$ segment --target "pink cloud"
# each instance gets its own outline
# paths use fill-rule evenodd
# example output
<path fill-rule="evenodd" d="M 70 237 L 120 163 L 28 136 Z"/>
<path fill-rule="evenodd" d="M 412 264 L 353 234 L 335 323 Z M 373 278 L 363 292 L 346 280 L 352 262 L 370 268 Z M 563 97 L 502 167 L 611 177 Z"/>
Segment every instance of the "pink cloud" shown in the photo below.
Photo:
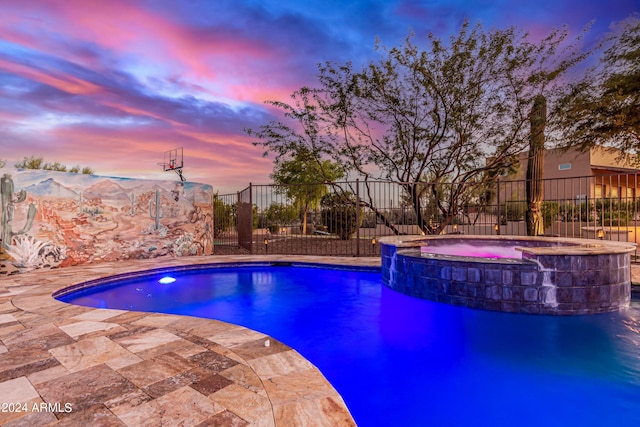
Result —
<path fill-rule="evenodd" d="M 111 107 L 122 112 L 135 116 L 144 116 L 167 122 L 175 126 L 180 126 L 183 124 L 169 118 L 169 117 L 158 114 L 148 110 L 126 105 L 120 103 L 108 101 L 105 101 L 101 103 L 106 106 Z"/>
<path fill-rule="evenodd" d="M 255 63 L 280 62 L 284 59 L 284 53 L 272 48 L 265 42 L 245 37 L 238 33 L 232 34 L 220 28 L 193 28 L 148 9 L 142 9 L 143 5 L 120 0 L 104 2 L 70 1 L 46 3 L 47 7 L 30 2 L 18 2 L 10 6 L 13 13 L 25 16 L 43 16 L 28 20 L 28 31 L 19 31 L 15 28 L 24 28 L 24 22 L 14 19 L 0 23 L 0 37 L 27 47 L 57 55 L 71 61 L 87 61 L 80 52 L 59 49 L 56 44 L 43 35 L 61 34 L 70 39 L 94 43 L 115 52 L 129 56 L 131 60 L 143 63 L 151 61 L 172 69 L 180 69 L 182 74 L 198 81 L 220 81 L 222 75 L 227 76 L 260 73 L 252 69 Z M 220 86 L 224 96 L 226 84 Z"/>
<path fill-rule="evenodd" d="M 0 110 L 0 123 L 3 122 L 8 123 L 12 122 L 16 122 L 21 119 L 25 118 L 27 115 L 24 113 L 17 113 L 19 112 Z"/>
<path fill-rule="evenodd" d="M 43 71 L 25 65 L 9 62 L 0 58 L 0 69 L 12 73 L 22 76 L 30 80 L 36 81 L 51 86 L 68 93 L 79 95 L 87 95 L 96 94 L 102 92 L 102 87 L 67 74 L 66 75 L 53 70 Z"/>

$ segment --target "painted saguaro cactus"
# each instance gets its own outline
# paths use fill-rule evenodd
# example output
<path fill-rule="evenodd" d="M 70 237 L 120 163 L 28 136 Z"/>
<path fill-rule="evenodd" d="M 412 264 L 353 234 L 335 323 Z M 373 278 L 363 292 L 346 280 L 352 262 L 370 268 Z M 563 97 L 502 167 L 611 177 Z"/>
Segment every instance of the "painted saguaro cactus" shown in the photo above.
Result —
<path fill-rule="evenodd" d="M 36 208 L 34 204 L 30 203 L 28 210 L 26 222 L 21 230 L 16 232 L 13 231 L 13 223 L 15 207 L 16 203 L 24 202 L 26 198 L 26 192 L 23 190 L 17 193 L 14 192 L 14 184 L 10 174 L 4 174 L 0 181 L 0 190 L 2 211 L 1 222 L 1 238 L 2 246 L 6 251 L 12 243 L 12 239 L 16 236 L 27 233 L 31 229 L 36 213 Z"/>
<path fill-rule="evenodd" d="M 136 214 L 136 207 L 135 205 L 137 200 L 135 194 L 132 193 L 130 196 L 130 215 L 133 216 Z"/>
<path fill-rule="evenodd" d="M 164 207 L 161 206 L 161 195 L 159 190 L 156 190 L 155 195 L 155 209 L 153 207 L 154 201 L 152 200 L 149 201 L 149 214 L 151 218 L 155 220 L 155 224 L 154 229 L 159 231 L 160 227 L 160 219 L 164 217 Z M 154 213 L 155 210 L 155 214 Z"/>
<path fill-rule="evenodd" d="M 531 236 L 544 235 L 544 222 L 542 212 L 543 190 L 542 186 L 544 154 L 546 115 L 547 111 L 546 106 L 546 100 L 544 96 L 540 95 L 535 97 L 530 116 L 530 134 L 529 151 L 526 178 L 526 188 L 527 206 L 526 217 L 527 235 Z"/>

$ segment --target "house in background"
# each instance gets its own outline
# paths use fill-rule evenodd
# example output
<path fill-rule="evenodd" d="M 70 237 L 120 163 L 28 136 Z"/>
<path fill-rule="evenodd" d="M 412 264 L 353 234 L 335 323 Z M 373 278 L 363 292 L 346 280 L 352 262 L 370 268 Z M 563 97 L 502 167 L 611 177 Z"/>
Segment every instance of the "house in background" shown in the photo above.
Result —
<path fill-rule="evenodd" d="M 625 160 L 619 151 L 596 147 L 587 151 L 551 149 L 544 152 L 544 194 L 545 200 L 568 201 L 575 201 L 594 200 L 608 198 L 630 201 L 635 199 L 640 193 L 640 169 L 629 160 Z M 503 181 L 522 181 L 522 185 L 517 185 L 510 192 L 508 185 L 504 187 L 506 200 L 524 199 L 524 182 L 526 178 L 527 162 L 527 152 L 520 154 L 520 166 L 517 172 L 504 177 Z"/>
<path fill-rule="evenodd" d="M 551 149 L 545 151 L 544 157 L 543 194 L 543 215 L 545 219 L 545 234 L 567 237 L 602 238 L 640 243 L 640 169 L 618 151 L 597 147 L 587 151 Z M 527 152 L 520 154 L 520 165 L 515 173 L 503 175 L 500 179 L 494 199 L 495 204 L 500 207 L 498 211 L 498 222 L 507 225 L 499 230 L 503 234 L 522 234 L 526 232 L 524 221 L 526 207 L 526 188 Z"/>

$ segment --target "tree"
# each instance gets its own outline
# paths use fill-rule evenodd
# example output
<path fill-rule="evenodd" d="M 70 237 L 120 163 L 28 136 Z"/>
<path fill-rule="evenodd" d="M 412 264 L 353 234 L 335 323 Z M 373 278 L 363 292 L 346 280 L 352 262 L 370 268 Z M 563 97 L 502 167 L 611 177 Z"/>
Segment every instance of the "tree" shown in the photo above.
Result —
<path fill-rule="evenodd" d="M 322 163 L 327 157 L 335 160 L 341 170 L 350 169 L 348 162 L 345 162 L 331 150 L 335 148 L 332 140 L 333 136 L 326 133 L 328 129 L 321 129 L 332 124 L 324 123 L 323 112 L 317 102 L 318 91 L 304 87 L 292 94 L 293 105 L 278 101 L 266 101 L 266 103 L 281 109 L 288 123 L 273 121 L 260 127 L 259 130 L 245 129 L 248 135 L 257 137 L 260 141 L 252 144 L 265 147 L 263 155 L 276 154 L 276 163 L 300 152 L 304 152 L 318 163 Z M 366 181 L 369 177 L 365 175 L 365 183 L 369 202 L 358 201 L 361 206 L 368 206 L 383 223 L 398 235 L 398 231 L 384 213 L 375 206 L 371 193 Z M 338 192 L 346 191 L 341 186 L 333 185 L 331 176 L 325 176 L 325 168 L 319 168 L 320 175 L 319 179 L 333 186 L 334 190 Z"/>
<path fill-rule="evenodd" d="M 17 162 L 14 166 L 18 169 L 24 169 L 45 170 L 67 172 L 67 168 L 68 167 L 58 162 L 45 163 L 43 157 L 37 157 L 32 155 L 29 157 L 24 157 L 23 160 Z M 70 173 L 94 174 L 94 170 L 88 167 L 80 168 L 80 166 L 74 166 L 68 170 Z"/>
<path fill-rule="evenodd" d="M 599 145 L 617 148 L 625 155 L 634 155 L 639 161 L 640 149 L 640 17 L 636 15 L 616 25 L 614 32 L 606 36 L 599 46 L 603 51 L 597 65 L 587 70 L 580 80 L 570 85 L 555 107 L 555 125 L 562 129 L 564 139 L 560 144 L 566 148 L 574 147 L 584 150 Z"/>
<path fill-rule="evenodd" d="M 483 31 L 480 25 L 472 27 L 467 23 L 446 43 L 431 34 L 428 38 L 428 50 L 422 50 L 408 37 L 403 46 L 387 50 L 378 43 L 381 58 L 357 72 L 350 63 L 339 65 L 328 63 L 320 66 L 319 88 L 303 88 L 293 94 L 293 105 L 277 102 L 268 102 L 283 110 L 287 119 L 293 119 L 296 123 L 271 122 L 252 134 L 261 138 L 257 144 L 278 157 L 304 147 L 313 155 L 333 158 L 344 170 L 363 176 L 369 205 L 375 204 L 366 187 L 371 179 L 390 179 L 400 182 L 409 197 L 420 228 L 426 233 L 440 233 L 459 212 L 460 202 L 472 193 L 478 194 L 500 171 L 512 166 L 515 158 L 528 145 L 528 110 L 535 96 L 542 94 L 551 97 L 558 84 L 558 77 L 587 56 L 576 48 L 577 43 L 568 43 L 566 30 L 553 32 L 536 44 L 515 29 Z M 442 222 L 430 224 L 421 207 L 425 186 Z M 564 54 L 557 53 L 565 46 Z"/>
<path fill-rule="evenodd" d="M 277 233 L 282 225 L 287 224 L 291 222 L 297 218 L 297 210 L 294 206 L 278 203 L 274 203 L 269 206 L 266 214 L 268 222 L 268 228 L 271 233 Z"/>
<path fill-rule="evenodd" d="M 278 186 L 277 191 L 281 192 L 294 201 L 294 205 L 298 208 L 302 215 L 302 234 L 307 234 L 307 220 L 309 209 L 318 207 L 320 199 L 328 192 L 326 182 L 333 182 L 344 175 L 338 164 L 329 160 L 322 160 L 311 155 L 305 148 L 295 153 L 291 160 L 280 160 L 275 163 L 274 171 L 271 177 Z"/>
<path fill-rule="evenodd" d="M 67 166 L 63 165 L 56 161 L 56 162 L 44 164 L 42 168 L 43 170 L 47 170 L 65 172 L 67 171 Z"/>
<path fill-rule="evenodd" d="M 17 162 L 14 166 L 18 169 L 42 169 L 43 165 L 44 165 L 44 161 L 42 157 L 36 157 L 32 155 L 28 158 L 26 157 L 21 161 Z"/>
<path fill-rule="evenodd" d="M 90 174 L 88 175 L 94 174 L 94 170 L 92 168 L 88 167 L 82 167 L 82 169 L 79 165 L 75 165 L 70 168 L 69 168 L 68 172 L 73 173 Z"/>

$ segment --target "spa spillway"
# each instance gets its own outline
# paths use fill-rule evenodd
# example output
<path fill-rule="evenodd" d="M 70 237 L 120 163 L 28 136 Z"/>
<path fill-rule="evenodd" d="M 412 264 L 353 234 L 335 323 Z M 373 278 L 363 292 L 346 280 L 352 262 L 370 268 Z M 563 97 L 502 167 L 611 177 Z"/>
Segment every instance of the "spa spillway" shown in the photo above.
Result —
<path fill-rule="evenodd" d="M 445 235 L 441 236 L 393 236 L 380 239 L 383 283 L 390 288 L 409 295 L 435 301 L 489 310 L 520 313 L 566 315 L 604 313 L 618 310 L 629 305 L 631 291 L 630 258 L 636 244 L 618 242 L 563 238 L 539 237 Z"/>

